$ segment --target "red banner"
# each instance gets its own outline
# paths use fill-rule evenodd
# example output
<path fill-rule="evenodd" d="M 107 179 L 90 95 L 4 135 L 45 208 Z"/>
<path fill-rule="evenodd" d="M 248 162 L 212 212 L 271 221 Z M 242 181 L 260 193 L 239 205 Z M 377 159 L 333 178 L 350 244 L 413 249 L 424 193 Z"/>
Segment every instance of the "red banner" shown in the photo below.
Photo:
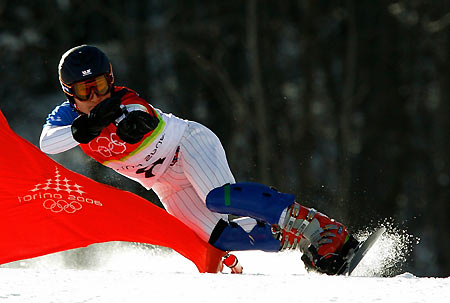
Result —
<path fill-rule="evenodd" d="M 220 260 L 225 253 L 205 242 L 183 223 L 163 210 L 137 195 L 102 184 L 66 169 L 48 157 L 33 145 L 17 135 L 11 129 L 0 110 L 0 144 L 1 148 L 0 179 L 0 264 L 60 251 L 86 246 L 91 244 L 112 241 L 123 241 L 147 243 L 171 248 L 195 263 L 200 272 L 217 272 Z"/>

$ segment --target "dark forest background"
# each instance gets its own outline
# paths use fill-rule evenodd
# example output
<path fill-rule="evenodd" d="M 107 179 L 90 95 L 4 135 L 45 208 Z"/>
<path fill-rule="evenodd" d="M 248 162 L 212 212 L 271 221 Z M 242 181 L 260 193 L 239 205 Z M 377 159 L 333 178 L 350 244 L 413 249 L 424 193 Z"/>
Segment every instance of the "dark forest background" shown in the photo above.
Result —
<path fill-rule="evenodd" d="M 257 0 L 226 1 L 174 0 L 91 1 L 61 0 L 20 1 L 0 0 L 0 106 L 11 126 L 18 134 L 38 146 L 41 128 L 47 114 L 64 99 L 57 77 L 57 65 L 62 54 L 68 49 L 81 44 L 93 44 L 104 50 L 113 63 L 117 83 L 135 89 L 154 106 L 183 118 L 201 122 L 218 134 L 226 150 L 231 168 L 237 180 L 261 182 L 296 195 L 300 202 L 317 208 L 343 222 L 355 230 L 387 220 L 420 240 L 408 258 L 405 269 L 417 275 L 448 276 L 450 272 L 450 71 L 450 1 L 429 0 L 393 1 L 353 0 L 331 1 L 285 0 L 281 1 Z M 138 185 L 110 172 L 85 156 L 77 149 L 52 157 L 68 168 L 102 182 L 135 192 L 158 204 L 157 198 Z"/>

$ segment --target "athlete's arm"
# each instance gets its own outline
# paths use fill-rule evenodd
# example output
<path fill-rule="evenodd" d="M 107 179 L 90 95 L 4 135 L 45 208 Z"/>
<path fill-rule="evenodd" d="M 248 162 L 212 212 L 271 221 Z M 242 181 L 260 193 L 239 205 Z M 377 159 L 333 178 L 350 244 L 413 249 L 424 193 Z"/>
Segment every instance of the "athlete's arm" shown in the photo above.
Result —
<path fill-rule="evenodd" d="M 122 103 L 125 112 L 123 116 L 116 120 L 117 126 L 117 134 L 121 140 L 130 144 L 135 144 L 142 140 L 145 135 L 153 131 L 159 125 L 159 118 L 154 109 L 143 99 L 139 97 L 137 93 L 129 89 L 126 89 L 129 93 L 124 96 Z"/>
<path fill-rule="evenodd" d="M 71 130 L 71 126 L 73 121 L 78 115 L 70 105 L 69 102 L 65 102 L 57 107 L 48 116 L 44 125 L 40 138 L 40 149 L 47 154 L 56 154 L 71 149 L 79 144 L 73 137 Z"/>
<path fill-rule="evenodd" d="M 61 126 L 44 125 L 40 138 L 40 149 L 44 152 L 48 154 L 55 154 L 63 152 L 68 150 L 80 144 L 73 138 L 71 130 L 71 125 Z"/>

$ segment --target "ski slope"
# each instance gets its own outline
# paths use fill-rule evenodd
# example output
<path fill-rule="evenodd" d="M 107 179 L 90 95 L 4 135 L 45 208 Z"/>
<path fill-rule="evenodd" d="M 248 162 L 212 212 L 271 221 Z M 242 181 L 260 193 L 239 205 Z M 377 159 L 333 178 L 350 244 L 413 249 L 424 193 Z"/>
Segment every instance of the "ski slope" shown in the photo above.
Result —
<path fill-rule="evenodd" d="M 116 242 L 97 244 L 85 249 L 75 250 L 7 264 L 0 267 L 0 301 L 11 302 L 157 302 L 218 302 L 236 303 L 241 302 L 388 302 L 434 302 L 450 302 L 450 278 L 431 278 L 417 277 L 409 273 L 398 273 L 391 277 L 381 277 L 381 275 L 392 274 L 395 264 L 405 258 L 400 242 L 404 239 L 387 235 L 369 253 L 351 277 L 327 276 L 306 272 L 300 260 L 300 254 L 295 252 L 277 253 L 266 253 L 254 251 L 237 253 L 246 273 L 242 275 L 233 275 L 226 272 L 222 274 L 200 274 L 191 262 L 169 249 L 126 243 Z"/>

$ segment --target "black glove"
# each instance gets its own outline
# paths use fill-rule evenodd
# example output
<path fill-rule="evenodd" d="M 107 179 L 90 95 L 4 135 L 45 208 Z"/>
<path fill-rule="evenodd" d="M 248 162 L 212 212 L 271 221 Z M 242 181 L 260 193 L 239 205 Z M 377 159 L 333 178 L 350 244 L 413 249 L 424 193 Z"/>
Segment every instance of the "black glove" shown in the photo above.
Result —
<path fill-rule="evenodd" d="M 101 130 L 96 127 L 90 127 L 89 122 L 88 115 L 84 114 L 82 114 L 73 121 L 71 128 L 72 133 L 73 137 L 77 142 L 86 144 L 96 137 L 100 134 Z"/>
<path fill-rule="evenodd" d="M 91 110 L 89 114 L 84 114 L 78 117 L 73 121 L 71 129 L 74 138 L 77 142 L 86 144 L 98 136 L 103 129 L 124 113 L 120 107 L 121 99 L 126 92 L 126 90 L 121 90 L 113 95 L 113 96 L 99 103 Z"/>
<path fill-rule="evenodd" d="M 159 120 L 157 117 L 153 116 L 146 112 L 137 110 L 127 113 L 125 118 L 118 124 L 117 129 L 117 134 L 122 141 L 132 144 L 138 143 L 141 139 L 142 141 L 143 136 L 153 130 L 158 126 Z"/>
<path fill-rule="evenodd" d="M 121 98 L 128 92 L 124 89 L 114 94 L 109 98 L 96 105 L 90 112 L 88 115 L 88 120 L 89 118 L 91 128 L 96 128 L 100 131 L 111 123 L 116 119 L 122 115 L 122 110 L 120 107 L 121 102 Z"/>

